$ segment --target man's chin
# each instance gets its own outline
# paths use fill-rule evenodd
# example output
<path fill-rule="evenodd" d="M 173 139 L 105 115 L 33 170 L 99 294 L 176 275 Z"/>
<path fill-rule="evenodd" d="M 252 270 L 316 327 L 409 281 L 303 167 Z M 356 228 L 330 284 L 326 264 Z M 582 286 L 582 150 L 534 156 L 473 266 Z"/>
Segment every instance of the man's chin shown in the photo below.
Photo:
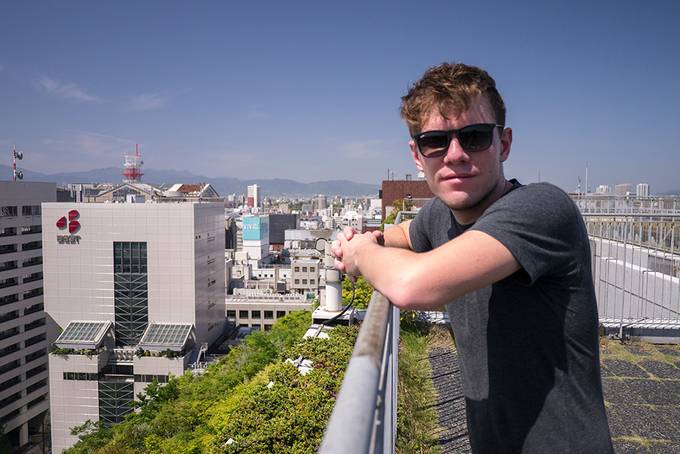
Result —
<path fill-rule="evenodd" d="M 445 205 L 449 208 L 454 211 L 460 211 L 469 209 L 475 206 L 477 202 L 467 193 L 462 193 L 452 194 L 448 194 L 440 195 L 439 197 Z"/>

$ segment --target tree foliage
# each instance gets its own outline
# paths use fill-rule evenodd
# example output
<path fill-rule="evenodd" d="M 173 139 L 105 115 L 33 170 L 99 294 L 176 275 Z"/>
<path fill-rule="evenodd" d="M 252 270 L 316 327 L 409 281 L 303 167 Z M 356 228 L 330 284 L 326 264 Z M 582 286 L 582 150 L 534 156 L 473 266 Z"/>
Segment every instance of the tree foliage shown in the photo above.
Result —
<path fill-rule="evenodd" d="M 354 299 L 354 307 L 361 309 L 367 308 L 370 301 L 373 289 L 369 283 L 361 276 L 355 280 Z M 346 276 L 342 283 L 342 298 L 344 304 L 349 304 L 352 299 L 352 282 L 349 277 Z"/>
<path fill-rule="evenodd" d="M 392 202 L 393 210 L 388 214 L 383 222 L 383 230 L 385 224 L 394 224 L 396 219 L 397 214 L 401 211 L 408 211 L 412 209 L 414 205 L 413 201 L 410 199 L 397 199 Z"/>

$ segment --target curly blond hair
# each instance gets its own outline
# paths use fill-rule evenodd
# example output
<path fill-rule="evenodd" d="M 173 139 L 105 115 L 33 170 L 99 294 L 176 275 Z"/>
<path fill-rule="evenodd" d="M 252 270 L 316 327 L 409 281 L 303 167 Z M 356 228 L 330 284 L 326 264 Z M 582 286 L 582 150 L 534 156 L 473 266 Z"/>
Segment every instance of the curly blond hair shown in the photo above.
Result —
<path fill-rule="evenodd" d="M 475 98 L 485 94 L 494 112 L 496 124 L 505 125 L 506 108 L 502 98 L 497 90 L 494 79 L 485 71 L 480 68 L 459 63 L 443 63 L 437 66 L 429 68 L 419 80 L 411 86 L 407 94 L 401 98 L 401 116 L 407 124 L 411 134 L 419 133 L 430 112 L 435 108 L 444 116 L 452 113 L 456 116 L 467 110 Z"/>

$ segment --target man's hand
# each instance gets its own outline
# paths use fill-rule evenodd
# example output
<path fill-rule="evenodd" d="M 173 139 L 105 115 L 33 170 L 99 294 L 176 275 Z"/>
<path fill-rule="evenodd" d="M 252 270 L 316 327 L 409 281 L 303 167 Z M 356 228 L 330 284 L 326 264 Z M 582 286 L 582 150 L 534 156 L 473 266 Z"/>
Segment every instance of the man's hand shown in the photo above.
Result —
<path fill-rule="evenodd" d="M 334 265 L 337 269 L 352 276 L 359 276 L 361 272 L 359 264 L 359 254 L 363 252 L 367 249 L 375 245 L 380 245 L 384 244 L 384 240 L 382 232 L 378 231 L 370 232 L 363 234 L 357 234 L 354 229 L 350 227 L 346 227 L 343 232 L 338 234 L 337 238 L 332 245 L 332 251 L 336 258 Z"/>

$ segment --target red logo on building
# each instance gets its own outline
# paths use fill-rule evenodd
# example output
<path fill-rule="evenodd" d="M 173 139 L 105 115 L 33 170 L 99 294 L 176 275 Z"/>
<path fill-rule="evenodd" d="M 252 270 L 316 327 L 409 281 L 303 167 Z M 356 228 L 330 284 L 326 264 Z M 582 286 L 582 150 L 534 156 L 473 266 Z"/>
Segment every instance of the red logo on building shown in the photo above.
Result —
<path fill-rule="evenodd" d="M 67 227 L 70 234 L 74 234 L 78 232 L 81 226 L 78 220 L 79 216 L 79 212 L 76 210 L 70 210 L 68 213 L 68 220 L 66 216 L 62 217 L 56 222 L 56 226 L 61 230 L 65 229 Z"/>

